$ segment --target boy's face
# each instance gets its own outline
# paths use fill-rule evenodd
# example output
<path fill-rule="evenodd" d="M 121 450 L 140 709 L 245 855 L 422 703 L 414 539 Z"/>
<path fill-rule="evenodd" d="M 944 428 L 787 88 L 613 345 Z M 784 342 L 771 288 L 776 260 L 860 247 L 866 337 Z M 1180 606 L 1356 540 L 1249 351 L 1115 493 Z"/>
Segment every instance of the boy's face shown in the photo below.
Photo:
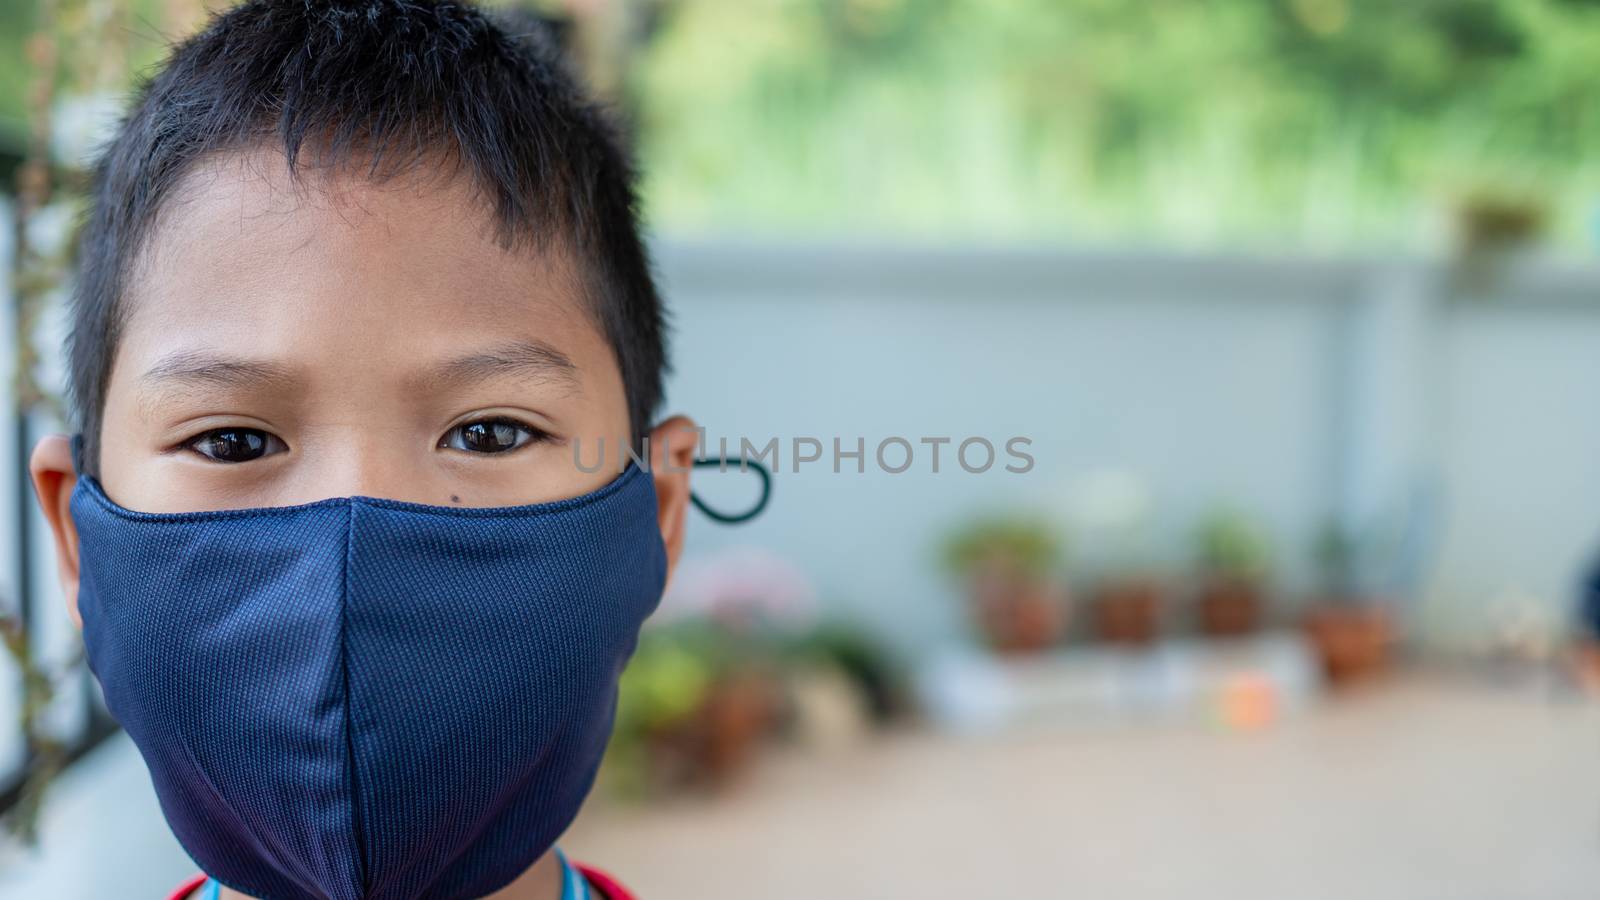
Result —
<path fill-rule="evenodd" d="M 130 278 L 123 300 L 126 315 L 107 390 L 100 447 L 100 480 L 108 496 L 132 510 L 167 512 L 297 504 L 334 496 L 365 495 L 439 505 L 492 506 L 550 501 L 596 490 L 616 476 L 618 453 L 630 440 L 628 408 L 618 362 L 586 303 L 577 266 L 557 251 L 504 250 L 496 243 L 490 217 L 465 180 L 425 174 L 373 185 L 360 177 L 302 172 L 302 184 L 291 181 L 281 153 L 264 151 L 218 157 L 191 174 L 169 202 Z M 692 424 L 678 417 L 658 427 L 650 444 L 669 560 L 677 557 L 688 493 L 687 467 L 693 451 Z M 74 478 L 65 438 L 42 441 L 33 463 L 35 483 L 56 535 L 69 597 L 75 599 L 77 551 L 67 505 Z M 586 473 L 574 463 L 574 441 L 591 469 L 603 438 L 608 464 Z"/>

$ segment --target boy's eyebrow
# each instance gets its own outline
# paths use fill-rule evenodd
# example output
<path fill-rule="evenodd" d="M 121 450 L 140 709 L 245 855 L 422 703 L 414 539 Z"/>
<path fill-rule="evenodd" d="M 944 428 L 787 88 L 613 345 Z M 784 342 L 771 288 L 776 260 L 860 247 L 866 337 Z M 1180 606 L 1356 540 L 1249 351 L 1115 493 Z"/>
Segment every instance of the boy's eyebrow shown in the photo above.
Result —
<path fill-rule="evenodd" d="M 299 379 L 291 368 L 274 362 L 202 351 L 178 351 L 161 358 L 141 376 L 140 381 L 164 394 L 169 389 L 200 385 L 237 388 L 262 386 L 283 392 L 299 387 Z M 516 340 L 442 362 L 428 371 L 423 379 L 426 383 L 450 385 L 508 376 L 533 377 L 563 382 L 574 390 L 581 388 L 576 366 L 567 355 L 547 343 L 537 340 Z"/>
<path fill-rule="evenodd" d="M 534 339 L 511 341 L 442 362 L 427 373 L 430 384 L 454 384 L 506 376 L 529 377 L 563 382 L 576 391 L 580 386 L 577 367 L 568 356 L 548 343 Z"/>
<path fill-rule="evenodd" d="M 290 368 L 273 362 L 201 351 L 177 351 L 162 358 L 141 376 L 141 381 L 152 386 L 168 383 L 197 384 L 231 387 L 247 385 L 264 385 L 282 388 L 297 386 L 298 380 Z"/>

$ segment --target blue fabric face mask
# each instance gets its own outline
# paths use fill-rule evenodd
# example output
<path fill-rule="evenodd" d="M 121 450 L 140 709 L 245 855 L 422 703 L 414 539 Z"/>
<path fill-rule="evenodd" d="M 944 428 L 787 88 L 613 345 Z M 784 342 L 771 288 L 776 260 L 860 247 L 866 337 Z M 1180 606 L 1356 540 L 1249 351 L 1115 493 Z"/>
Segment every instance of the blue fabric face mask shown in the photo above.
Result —
<path fill-rule="evenodd" d="M 171 514 L 141 513 L 115 505 L 92 477 L 81 476 L 70 503 L 81 546 L 79 604 L 90 666 L 103 685 L 108 705 L 145 757 L 169 825 L 196 862 L 212 877 L 247 894 L 274 900 L 481 897 L 509 883 L 550 848 L 570 823 L 592 784 L 612 723 L 618 677 L 663 589 L 666 569 L 652 477 L 634 466 L 595 493 L 553 503 L 492 509 L 440 507 L 362 497 L 337 498 L 291 507 Z"/>

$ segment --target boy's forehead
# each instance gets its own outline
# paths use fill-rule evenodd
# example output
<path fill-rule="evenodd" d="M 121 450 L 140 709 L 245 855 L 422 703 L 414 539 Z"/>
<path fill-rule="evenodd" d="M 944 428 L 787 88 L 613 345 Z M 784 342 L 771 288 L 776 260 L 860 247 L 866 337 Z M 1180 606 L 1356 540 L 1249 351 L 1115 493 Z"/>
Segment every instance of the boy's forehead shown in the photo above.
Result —
<path fill-rule="evenodd" d="M 402 173 L 379 179 L 370 178 L 358 159 L 328 170 L 303 164 L 292 174 L 281 151 L 270 148 L 215 154 L 197 162 L 175 187 L 161 210 L 133 268 L 135 285 L 145 273 L 171 275 L 172 264 L 195 265 L 223 256 L 261 268 L 275 265 L 288 269 L 316 261 L 318 251 L 340 254 L 350 264 L 389 257 L 412 259 L 438 267 L 497 273 L 516 278 L 532 273 L 569 278 L 574 272 L 562 241 L 550 241 L 545 249 L 506 249 L 499 240 L 492 213 L 469 178 L 443 158 L 422 160 Z"/>
<path fill-rule="evenodd" d="M 441 330 L 533 331 L 546 342 L 600 337 L 575 265 L 554 241 L 542 252 L 526 248 L 506 249 L 497 239 L 493 218 L 468 180 L 445 166 L 424 166 L 377 182 L 349 167 L 327 172 L 304 168 L 292 177 L 280 151 L 263 150 L 214 156 L 195 167 L 175 189 L 133 267 L 125 296 L 128 339 L 144 328 L 202 327 L 293 343 L 307 327 L 369 329 L 394 342 L 431 340 Z"/>

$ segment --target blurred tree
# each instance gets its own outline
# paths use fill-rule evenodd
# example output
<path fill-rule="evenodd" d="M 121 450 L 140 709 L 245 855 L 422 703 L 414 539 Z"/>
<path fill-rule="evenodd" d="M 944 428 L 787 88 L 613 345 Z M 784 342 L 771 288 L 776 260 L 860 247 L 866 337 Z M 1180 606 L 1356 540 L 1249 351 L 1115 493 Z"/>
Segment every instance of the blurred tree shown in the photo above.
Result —
<path fill-rule="evenodd" d="M 1383 241 L 1410 237 L 1430 201 L 1508 180 L 1558 196 L 1568 234 L 1580 233 L 1597 177 L 1588 150 L 1596 136 L 1594 51 L 1600 50 L 1600 4 L 1575 0 L 1156 0 L 1134 4 L 1104 0 L 673 0 L 660 9 L 660 28 L 631 71 L 630 89 L 641 111 L 651 210 L 663 224 L 713 230 L 753 227 L 914 231 L 973 235 L 1146 234 L 1176 238 Z"/>
<path fill-rule="evenodd" d="M 659 226 L 679 230 L 885 231 L 971 237 L 1144 236 L 1173 239 L 1359 243 L 1413 240 L 1438 202 L 1485 191 L 1549 196 L 1554 225 L 1570 238 L 1589 233 L 1600 171 L 1591 158 L 1599 131 L 1600 2 L 1596 0 L 1090 0 L 486 0 L 530 9 L 573 22 L 569 44 L 596 89 L 619 105 L 640 136 L 648 212 Z M 208 8 L 202 0 L 100 0 L 77 26 L 65 26 L 63 71 L 120 69 L 122 80 L 157 57 L 162 39 L 188 33 Z M 0 77 L 0 135 L 20 135 L 25 105 L 21 43 L 36 14 L 29 3 L 0 8 Z M 120 16 L 122 29 L 94 26 Z"/>

